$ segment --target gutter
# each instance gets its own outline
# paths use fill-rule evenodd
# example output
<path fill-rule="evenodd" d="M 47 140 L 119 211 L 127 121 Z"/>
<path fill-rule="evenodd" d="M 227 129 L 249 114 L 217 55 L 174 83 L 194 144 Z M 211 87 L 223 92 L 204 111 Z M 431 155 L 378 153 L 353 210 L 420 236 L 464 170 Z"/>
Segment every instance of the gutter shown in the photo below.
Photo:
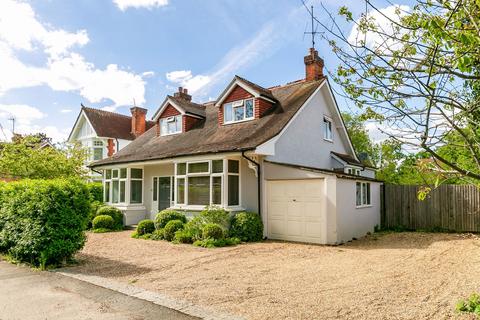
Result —
<path fill-rule="evenodd" d="M 245 151 L 242 151 L 242 157 L 252 163 L 257 167 L 257 184 L 258 208 L 258 214 L 261 218 L 261 211 L 262 206 L 261 199 L 261 168 L 260 164 L 245 155 Z"/>

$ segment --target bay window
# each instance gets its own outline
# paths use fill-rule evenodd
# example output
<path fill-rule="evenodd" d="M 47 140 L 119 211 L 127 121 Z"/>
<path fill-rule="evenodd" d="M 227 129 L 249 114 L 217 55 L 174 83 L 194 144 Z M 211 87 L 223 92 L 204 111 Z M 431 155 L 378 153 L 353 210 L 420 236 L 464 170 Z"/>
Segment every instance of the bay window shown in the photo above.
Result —
<path fill-rule="evenodd" d="M 120 168 L 116 169 L 108 169 L 104 171 L 104 202 L 114 204 L 125 204 L 129 203 L 134 204 L 141 204 L 143 200 L 143 169 L 135 169 Z M 127 187 L 130 187 L 130 198 L 127 200 Z"/>
<path fill-rule="evenodd" d="M 244 99 L 246 100 L 241 100 L 227 103 L 223 105 L 224 111 L 224 123 L 232 123 L 241 121 L 250 120 L 254 118 L 254 99 Z"/>
<path fill-rule="evenodd" d="M 189 162 L 177 163 L 175 167 L 176 204 L 180 205 L 199 206 L 204 207 L 210 205 L 223 205 L 225 200 L 228 206 L 234 206 L 239 205 L 239 160 L 222 160 L 212 160 Z M 224 200 L 224 194 L 227 193 L 223 190 L 228 190 L 229 198 Z M 228 186 L 224 185 L 224 179 L 228 179 Z"/>

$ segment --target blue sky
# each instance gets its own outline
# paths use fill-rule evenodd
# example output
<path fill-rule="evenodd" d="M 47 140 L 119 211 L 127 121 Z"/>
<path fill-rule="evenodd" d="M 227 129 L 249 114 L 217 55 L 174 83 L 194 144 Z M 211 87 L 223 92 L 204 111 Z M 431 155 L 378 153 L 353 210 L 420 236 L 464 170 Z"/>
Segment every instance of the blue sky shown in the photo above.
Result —
<path fill-rule="evenodd" d="M 22 133 L 42 131 L 59 141 L 66 138 L 78 114 L 81 104 L 128 114 L 134 98 L 137 104 L 148 108 L 150 117 L 167 94 L 173 93 L 178 86 L 186 86 L 193 95 L 193 99 L 200 102 L 215 99 L 236 73 L 266 87 L 304 78 L 303 57 L 310 46 L 310 38 L 303 35 L 309 21 L 308 14 L 299 0 L 98 0 L 68 1 L 63 0 L 33 1 L 1 0 L 0 5 L 0 121 L 6 136 L 10 137 L 11 123 L 7 120 L 13 115 L 16 119 L 17 131 Z M 365 8 L 362 0 L 327 0 L 322 2 L 331 12 L 337 12 L 339 6 L 345 4 L 357 15 Z M 325 42 L 317 40 L 317 48 L 328 69 L 334 70 L 338 63 Z M 315 4 L 320 20 L 329 21 L 320 8 L 320 1 L 312 0 L 308 4 Z M 337 96 L 342 109 L 349 110 L 351 103 Z M 391 3 L 378 0 L 379 7 L 389 7 Z M 0 130 L 0 139 L 6 138 Z"/>

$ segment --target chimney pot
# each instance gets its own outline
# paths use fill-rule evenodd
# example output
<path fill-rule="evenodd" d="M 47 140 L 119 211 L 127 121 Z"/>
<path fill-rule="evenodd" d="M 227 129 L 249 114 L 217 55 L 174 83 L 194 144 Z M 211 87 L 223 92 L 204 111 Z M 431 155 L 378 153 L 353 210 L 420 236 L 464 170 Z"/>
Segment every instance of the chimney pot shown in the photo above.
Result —
<path fill-rule="evenodd" d="M 184 88 L 183 91 L 185 94 L 188 94 L 188 89 L 186 88 Z"/>
<path fill-rule="evenodd" d="M 174 93 L 174 97 L 182 99 L 190 102 L 192 100 L 192 96 L 188 94 L 188 90 L 187 88 L 179 87 L 178 90 L 179 88 L 178 92 Z"/>

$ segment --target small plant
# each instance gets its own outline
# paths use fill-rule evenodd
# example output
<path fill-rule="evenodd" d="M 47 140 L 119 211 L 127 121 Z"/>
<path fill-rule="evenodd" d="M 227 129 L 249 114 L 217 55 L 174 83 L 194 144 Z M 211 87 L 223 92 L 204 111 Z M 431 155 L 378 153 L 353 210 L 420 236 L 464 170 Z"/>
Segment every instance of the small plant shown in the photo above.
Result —
<path fill-rule="evenodd" d="M 107 215 L 99 215 L 93 219 L 92 226 L 92 227 L 94 230 L 99 229 L 105 229 L 112 230 L 114 227 L 114 220 L 111 216 Z"/>
<path fill-rule="evenodd" d="M 112 229 L 117 230 L 122 230 L 123 228 L 123 215 L 121 211 L 117 208 L 109 206 L 103 206 L 99 208 L 98 209 L 96 213 L 97 216 L 102 215 L 107 215 L 113 218 L 114 222 L 114 227 L 113 225 Z"/>
<path fill-rule="evenodd" d="M 111 229 L 103 228 L 96 228 L 98 229 L 93 229 L 92 232 L 95 233 L 105 233 L 112 232 L 112 230 Z"/>
<path fill-rule="evenodd" d="M 238 238 L 244 241 L 249 242 L 254 241 L 258 241 L 262 240 L 263 236 L 263 223 L 261 217 L 257 213 L 249 212 L 240 212 L 233 217 L 230 231 L 230 235 Z"/>
<path fill-rule="evenodd" d="M 179 243 L 193 243 L 193 237 L 192 233 L 188 230 L 187 229 L 183 229 L 176 232 L 175 231 L 174 242 Z"/>
<path fill-rule="evenodd" d="M 241 243 L 241 240 L 233 237 L 234 238 L 229 238 L 217 239 L 217 240 L 210 238 L 202 240 L 198 240 L 193 243 L 194 246 L 198 246 L 208 248 L 221 247 L 237 245 L 237 244 Z"/>
<path fill-rule="evenodd" d="M 137 239 L 141 239 L 146 240 L 151 239 L 152 234 L 145 234 L 139 235 L 137 231 L 134 231 L 131 236 L 133 238 Z"/>
<path fill-rule="evenodd" d="M 225 234 L 223 229 L 219 224 L 213 223 L 209 223 L 202 227 L 202 238 L 205 239 L 212 239 L 216 240 L 223 239 Z"/>
<path fill-rule="evenodd" d="M 137 234 L 140 235 L 150 234 L 154 232 L 155 230 L 155 226 L 153 220 L 147 219 L 139 222 L 137 227 L 136 230 Z"/>
<path fill-rule="evenodd" d="M 174 238 L 176 232 L 184 228 L 184 222 L 180 220 L 170 220 L 166 225 L 164 229 L 164 239 L 168 241 L 172 241 Z"/>
<path fill-rule="evenodd" d="M 157 230 L 153 231 L 153 232 L 150 237 L 150 239 L 155 240 L 164 240 L 164 229 L 161 229 Z"/>
<path fill-rule="evenodd" d="M 458 301 L 456 305 L 456 309 L 458 312 L 462 312 L 475 313 L 475 314 L 480 316 L 480 294 L 476 293 L 472 293 L 468 300 L 462 300 Z"/>
<path fill-rule="evenodd" d="M 169 221 L 175 220 L 179 220 L 183 223 L 186 223 L 187 221 L 185 214 L 182 213 L 175 210 L 171 210 L 167 209 L 162 211 L 158 213 L 155 219 L 155 226 L 156 230 L 165 228 L 165 227 Z"/>

